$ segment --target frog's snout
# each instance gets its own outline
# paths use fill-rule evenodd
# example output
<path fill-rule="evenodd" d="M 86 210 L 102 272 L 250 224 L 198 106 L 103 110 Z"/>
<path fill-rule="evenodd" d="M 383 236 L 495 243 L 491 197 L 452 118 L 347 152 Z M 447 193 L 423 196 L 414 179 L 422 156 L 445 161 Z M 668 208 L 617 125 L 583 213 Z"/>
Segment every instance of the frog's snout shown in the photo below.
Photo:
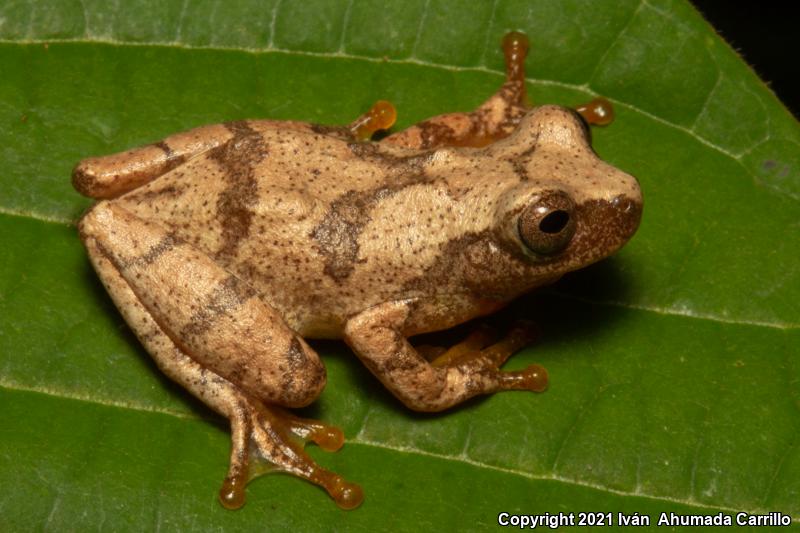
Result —
<path fill-rule="evenodd" d="M 565 252 L 564 259 L 577 269 L 609 256 L 618 250 L 631 238 L 638 228 L 642 213 L 642 197 L 632 190 L 631 194 L 619 193 L 608 199 L 596 198 L 587 200 L 576 206 L 576 222 L 577 228 L 574 236 Z"/>
<path fill-rule="evenodd" d="M 600 244 L 599 250 L 605 249 L 604 255 L 609 255 L 621 247 L 631 238 L 638 228 L 642 214 L 642 203 L 640 194 L 632 196 L 626 193 L 621 193 L 608 200 L 597 200 L 586 202 L 579 210 L 581 211 L 579 215 L 593 238 L 596 244 Z"/>
<path fill-rule="evenodd" d="M 642 191 L 637 179 L 633 176 L 617 170 L 612 176 L 617 179 L 606 181 L 609 185 L 605 193 L 596 198 L 587 200 L 581 210 L 581 216 L 588 222 L 598 241 L 603 243 L 608 249 L 606 256 L 609 255 L 624 245 L 638 229 L 641 220 L 643 203 Z"/>

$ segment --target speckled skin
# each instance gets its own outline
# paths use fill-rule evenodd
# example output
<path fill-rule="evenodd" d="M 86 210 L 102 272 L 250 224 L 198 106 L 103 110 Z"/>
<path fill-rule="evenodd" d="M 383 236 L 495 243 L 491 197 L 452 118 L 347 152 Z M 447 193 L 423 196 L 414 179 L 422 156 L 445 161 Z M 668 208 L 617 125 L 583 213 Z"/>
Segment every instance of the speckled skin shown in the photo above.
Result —
<path fill-rule="evenodd" d="M 640 221 L 641 195 L 636 179 L 599 160 L 589 145 L 587 128 L 575 111 L 555 106 L 526 107 L 523 76 L 511 58 L 505 85 L 476 112 L 439 116 L 377 142 L 356 142 L 346 130 L 302 123 L 255 120 L 202 127 L 129 152 L 82 161 L 72 177 L 78 191 L 101 200 L 79 221 L 80 234 L 98 273 L 128 323 L 165 373 L 232 422 L 231 468 L 221 495 L 225 505 L 238 508 L 255 459 L 323 485 L 343 508 L 358 505 L 361 490 L 315 464 L 290 435 L 300 436 L 335 450 L 342 442 L 336 429 L 291 417 L 273 406 L 298 407 L 312 402 L 325 386 L 325 366 L 302 338 L 343 338 L 366 365 L 406 406 L 423 411 L 439 411 L 478 394 L 513 388 L 542 389 L 541 369 L 503 373 L 498 367 L 519 345 L 513 342 L 497 356 L 473 347 L 469 356 L 447 364 L 428 363 L 405 339 L 410 335 L 444 329 L 498 309 L 517 296 L 612 254 L 630 238 Z M 551 211 L 566 213 L 567 221 L 548 232 L 537 224 Z"/>

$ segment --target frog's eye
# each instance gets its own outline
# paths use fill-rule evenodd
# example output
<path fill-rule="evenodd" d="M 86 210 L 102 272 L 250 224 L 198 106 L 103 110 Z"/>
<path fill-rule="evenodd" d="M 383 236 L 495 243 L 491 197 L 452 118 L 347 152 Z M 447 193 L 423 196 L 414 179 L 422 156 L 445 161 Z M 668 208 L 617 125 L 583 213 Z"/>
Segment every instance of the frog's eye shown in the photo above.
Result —
<path fill-rule="evenodd" d="M 552 191 L 541 196 L 538 201 L 525 208 L 518 219 L 518 231 L 523 242 L 532 252 L 543 255 L 550 255 L 562 251 L 569 243 L 575 232 L 576 225 L 574 217 L 575 206 L 573 201 L 566 193 L 559 191 Z"/>

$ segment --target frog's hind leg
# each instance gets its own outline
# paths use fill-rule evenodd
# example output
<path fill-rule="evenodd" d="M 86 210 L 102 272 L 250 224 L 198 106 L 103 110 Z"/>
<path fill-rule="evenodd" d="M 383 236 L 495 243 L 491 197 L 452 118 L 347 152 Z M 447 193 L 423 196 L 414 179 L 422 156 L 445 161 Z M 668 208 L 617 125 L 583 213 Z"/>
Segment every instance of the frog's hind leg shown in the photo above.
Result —
<path fill-rule="evenodd" d="M 499 90 L 474 111 L 469 113 L 454 113 L 436 116 L 385 138 L 381 142 L 417 149 L 429 149 L 444 146 L 466 146 L 479 147 L 487 145 L 511 134 L 521 119 L 530 108 L 527 100 L 524 63 L 528 50 L 528 39 L 523 33 L 511 32 L 504 37 L 502 44 L 505 58 L 506 80 Z"/>
<path fill-rule="evenodd" d="M 87 158 L 78 163 L 72 172 L 72 183 L 76 190 L 86 196 L 99 199 L 107 199 L 117 197 L 142 185 L 162 175 L 195 155 L 222 144 L 235 136 L 233 123 L 204 126 L 170 136 L 161 141 L 108 156 Z"/>
<path fill-rule="evenodd" d="M 343 444 L 342 431 L 321 423 L 294 417 L 273 405 L 297 406 L 309 404 L 325 384 L 324 367 L 310 348 L 289 329 L 267 304 L 235 278 L 186 243 L 181 242 L 155 224 L 143 221 L 110 203 L 101 202 L 86 214 L 78 227 L 94 267 L 125 319 L 162 371 L 210 407 L 230 420 L 232 435 L 230 468 L 219 496 L 224 506 L 234 509 L 243 505 L 245 485 L 254 477 L 270 470 L 290 473 L 322 486 L 342 508 L 356 507 L 362 500 L 362 489 L 317 465 L 304 451 L 304 442 L 310 440 L 327 450 L 335 450 Z"/>

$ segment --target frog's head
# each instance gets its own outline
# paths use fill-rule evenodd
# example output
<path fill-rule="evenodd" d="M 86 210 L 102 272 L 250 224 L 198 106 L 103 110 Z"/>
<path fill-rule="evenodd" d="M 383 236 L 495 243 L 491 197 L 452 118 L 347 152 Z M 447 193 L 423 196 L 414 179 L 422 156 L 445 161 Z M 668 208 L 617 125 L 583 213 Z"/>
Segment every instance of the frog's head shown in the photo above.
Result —
<path fill-rule="evenodd" d="M 591 148 L 588 128 L 574 111 L 557 106 L 542 106 L 529 111 L 513 134 L 490 148 L 496 157 L 508 161 L 519 178 L 517 183 L 504 192 L 497 205 L 495 224 L 507 249 L 512 250 L 539 274 L 557 276 L 600 260 L 614 253 L 630 239 L 638 227 L 642 210 L 642 197 L 639 185 L 635 178 L 600 160 Z"/>

